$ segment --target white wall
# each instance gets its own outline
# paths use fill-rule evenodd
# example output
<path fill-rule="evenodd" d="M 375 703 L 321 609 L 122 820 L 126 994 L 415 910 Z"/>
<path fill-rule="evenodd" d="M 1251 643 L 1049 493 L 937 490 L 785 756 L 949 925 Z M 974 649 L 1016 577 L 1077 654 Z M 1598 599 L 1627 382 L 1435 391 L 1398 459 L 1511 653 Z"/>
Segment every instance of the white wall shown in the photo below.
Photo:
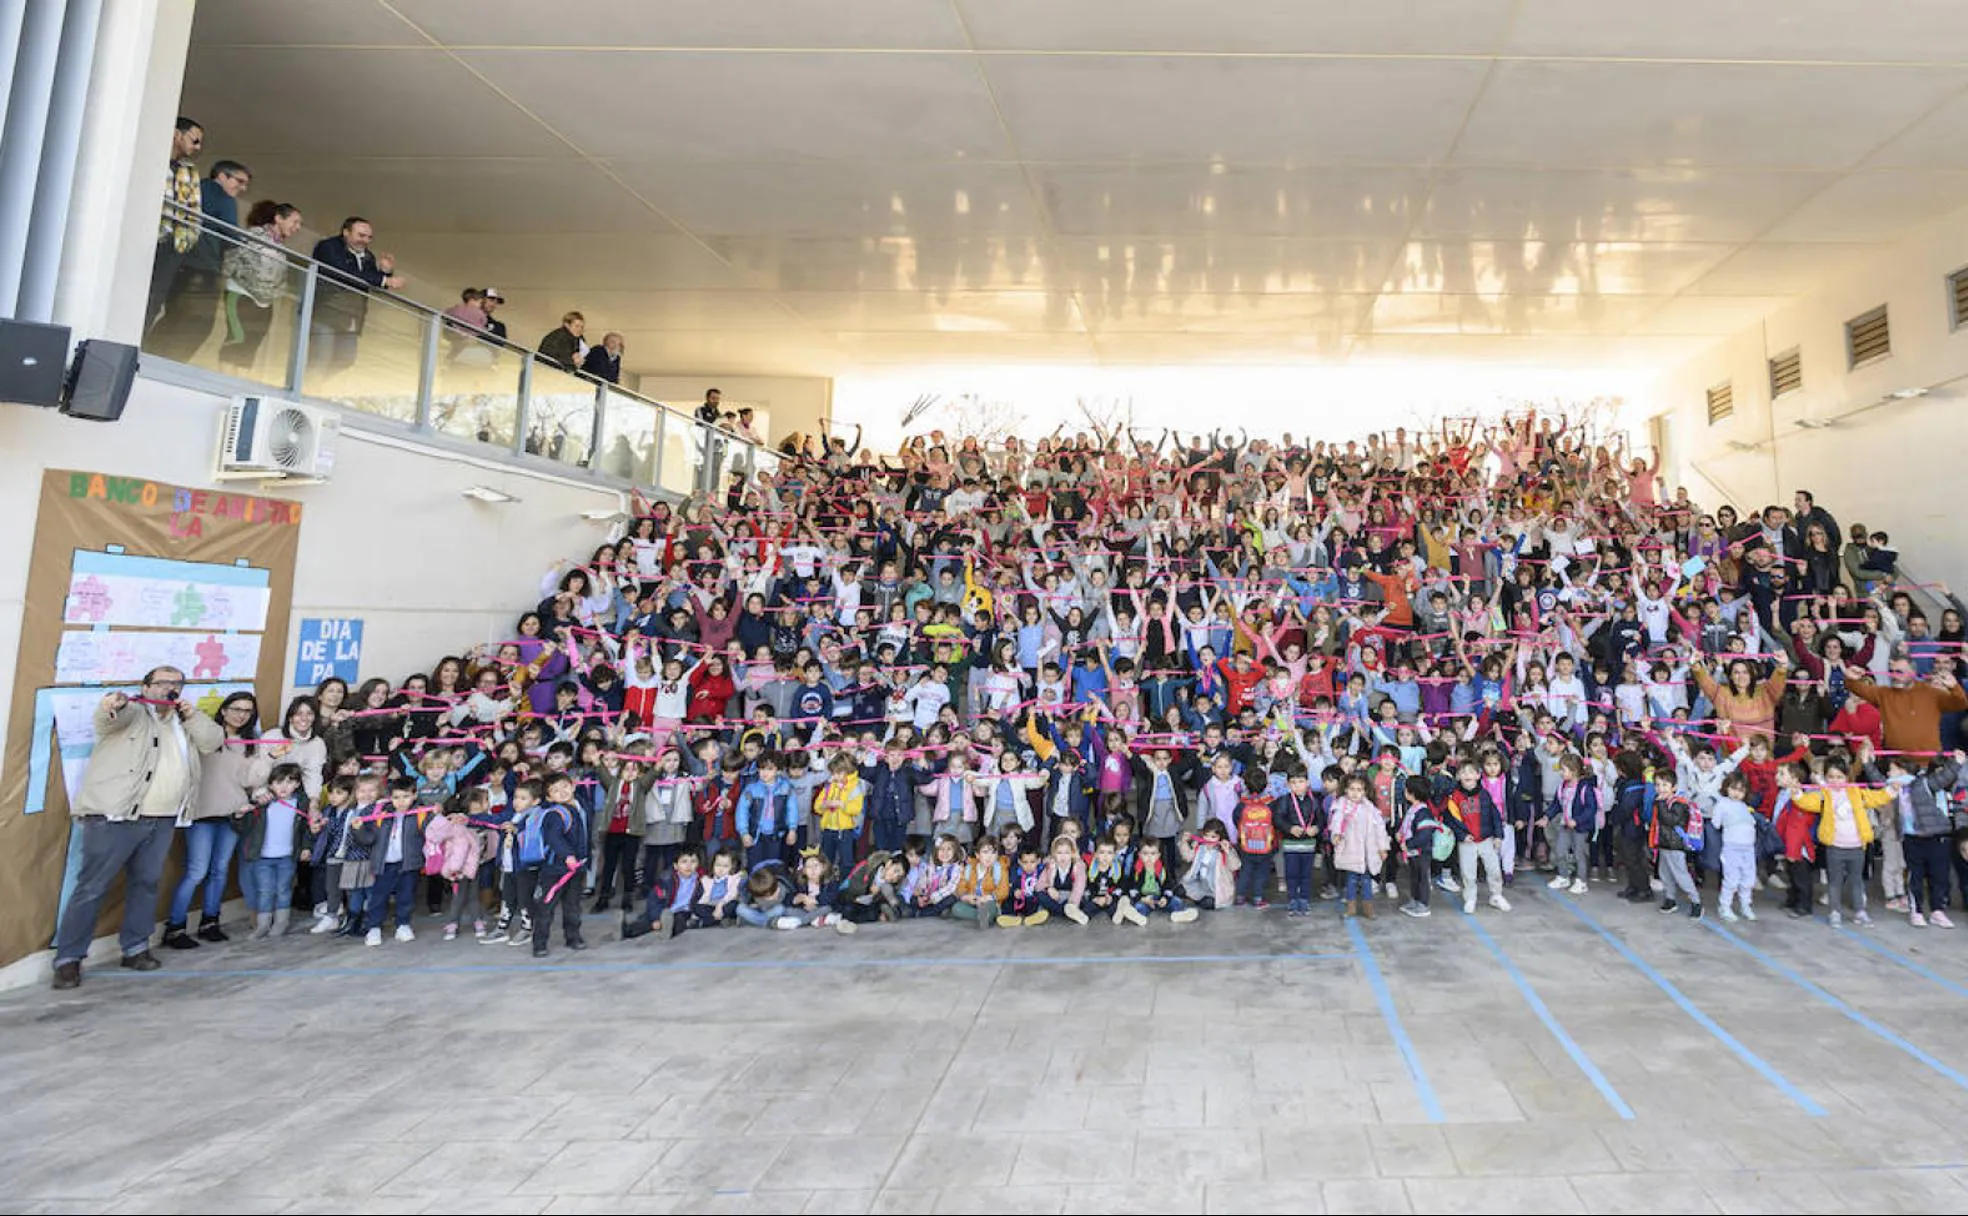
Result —
<path fill-rule="evenodd" d="M 695 409 L 703 400 L 707 388 L 718 387 L 726 405 L 752 404 L 768 411 L 766 437 L 771 444 L 792 433 L 811 434 L 823 432 L 822 420 L 831 416 L 833 380 L 823 377 L 794 377 L 721 376 L 713 373 L 702 375 L 640 376 L 634 388 L 642 395 L 669 404 Z"/>
<path fill-rule="evenodd" d="M 427 670 L 437 658 L 477 643 L 507 638 L 518 614 L 537 603 L 539 576 L 557 559 L 585 555 L 606 537 L 607 524 L 581 519 L 582 511 L 617 508 L 617 492 L 489 464 L 482 468 L 449 453 L 384 446 L 344 429 L 332 482 L 320 486 L 262 490 L 254 483 L 228 483 L 231 490 L 294 499 L 305 504 L 294 593 L 293 617 L 357 617 L 366 621 L 362 673 L 397 680 L 413 669 Z M 0 404 L 0 565 L 0 724 L 0 738 L 5 734 L 41 476 L 45 468 L 72 468 L 209 488 L 218 421 L 227 401 L 211 393 L 140 378 L 122 420 L 111 425 L 74 421 L 49 410 Z M 514 495 L 519 502 L 494 506 L 463 498 L 460 491 L 477 483 Z M 291 629 L 282 673 L 292 676 L 295 629 Z"/>
<path fill-rule="evenodd" d="M 1968 467 L 1968 330 L 1951 331 L 1945 277 L 1968 263 L 1968 210 L 1911 235 L 1873 265 L 1833 282 L 1667 373 L 1635 397 L 1628 423 L 1636 438 L 1647 435 L 1647 420 L 1660 416 L 1669 434 L 1669 484 L 1686 484 L 1694 500 L 1710 506 L 1726 501 L 1751 510 L 1772 502 L 1788 506 L 1795 489 L 1810 490 L 1845 528 L 1855 521 L 1890 533 L 1910 572 L 1920 579 L 1968 589 L 1968 529 L 1961 526 L 1960 493 Z M 1890 308 L 1892 355 L 1854 371 L 1846 371 L 1844 322 L 1881 304 Z M 1801 350 L 1804 388 L 1772 403 L 1765 360 L 1795 347 Z M 1707 422 L 1705 392 L 1725 379 L 1732 383 L 1735 415 L 1711 427 Z M 1912 401 L 1884 400 L 1893 389 L 1933 387 L 1929 397 Z M 1798 419 L 1832 421 L 1827 429 L 1800 429 Z"/>

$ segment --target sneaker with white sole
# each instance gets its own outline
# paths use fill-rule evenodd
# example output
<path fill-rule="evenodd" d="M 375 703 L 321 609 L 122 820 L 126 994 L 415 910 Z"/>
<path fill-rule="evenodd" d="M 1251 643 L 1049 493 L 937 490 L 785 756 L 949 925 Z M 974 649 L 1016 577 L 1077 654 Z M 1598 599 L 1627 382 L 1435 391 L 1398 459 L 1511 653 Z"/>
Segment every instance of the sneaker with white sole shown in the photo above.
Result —
<path fill-rule="evenodd" d="M 781 916 L 770 922 L 770 927 L 777 930 L 792 930 L 801 927 L 803 922 L 798 918 L 793 916 Z"/>
<path fill-rule="evenodd" d="M 1459 893 L 1461 889 L 1458 881 L 1454 876 L 1443 872 L 1436 880 L 1437 886 L 1444 891 L 1451 893 Z"/>
<path fill-rule="evenodd" d="M 843 917 L 835 916 L 832 922 L 832 926 L 837 934 L 844 935 L 851 935 L 857 932 L 857 924 Z"/>
<path fill-rule="evenodd" d="M 1751 922 L 1755 922 L 1757 918 L 1753 909 L 1747 902 L 1742 904 L 1741 915 L 1744 920 Z"/>
<path fill-rule="evenodd" d="M 1184 908 L 1171 914 L 1170 919 L 1173 924 L 1184 924 L 1194 922 L 1200 914 L 1196 908 Z"/>
<path fill-rule="evenodd" d="M 1125 899 L 1117 903 L 1110 921 L 1117 926 L 1122 924 L 1127 920 L 1126 913 L 1130 906 Z"/>
<path fill-rule="evenodd" d="M 379 947 L 383 940 L 380 928 L 372 928 L 366 931 L 364 939 L 365 946 L 372 947 Z"/>
<path fill-rule="evenodd" d="M 1562 890 L 1567 888 L 1572 884 L 1570 880 L 1561 875 L 1553 878 L 1547 884 L 1548 889 L 1557 890 Z"/>
<path fill-rule="evenodd" d="M 415 940 L 415 932 L 408 923 L 397 925 L 394 935 L 396 942 L 405 943 Z"/>
<path fill-rule="evenodd" d="M 443 940 L 450 941 L 455 940 L 458 934 L 458 926 L 452 923 L 448 923 L 444 926 L 443 935 Z"/>
<path fill-rule="evenodd" d="M 1476 901 L 1472 898 L 1464 900 L 1462 907 L 1464 915 L 1474 915 L 1476 910 Z"/>
<path fill-rule="evenodd" d="M 1401 906 L 1400 910 L 1403 914 L 1415 918 L 1425 918 L 1431 914 L 1429 906 L 1412 900 Z"/>
<path fill-rule="evenodd" d="M 338 918 L 325 912 L 318 915 L 314 924 L 309 930 L 310 935 L 321 935 L 333 932 L 338 928 Z"/>
<path fill-rule="evenodd" d="M 1853 921 L 1855 925 L 1862 927 L 1869 927 L 1874 923 L 1867 910 L 1861 909 L 1854 914 Z"/>
<path fill-rule="evenodd" d="M 1828 922 L 1832 928 L 1836 928 L 1841 927 L 1844 919 L 1841 910 L 1834 909 L 1828 913 Z"/>
<path fill-rule="evenodd" d="M 1738 916 L 1728 908 L 1724 907 L 1719 914 L 1721 919 L 1726 923 L 1734 923 L 1738 921 Z"/>
<path fill-rule="evenodd" d="M 1912 927 L 1921 928 L 1927 927 L 1927 919 L 1921 912 L 1914 911 L 1909 914 L 1909 922 Z"/>
<path fill-rule="evenodd" d="M 1127 920 L 1139 927 L 1145 927 L 1148 922 L 1146 915 L 1130 901 L 1123 901 L 1122 909 Z"/>
<path fill-rule="evenodd" d="M 1065 917 L 1078 925 L 1084 926 L 1089 923 L 1089 918 L 1085 911 L 1077 904 L 1066 904 L 1064 910 Z"/>
<path fill-rule="evenodd" d="M 1576 879 L 1570 884 L 1569 893 L 1573 895 L 1583 895 L 1587 893 L 1588 889 L 1586 881 L 1582 879 Z"/>
<path fill-rule="evenodd" d="M 1929 922 L 1933 927 L 1944 928 L 1953 928 L 1953 923 L 1944 910 L 1937 908 L 1929 916 Z"/>
<path fill-rule="evenodd" d="M 1500 893 L 1493 893 L 1488 902 L 1491 907 L 1501 912 L 1508 912 L 1512 909 L 1509 901 Z"/>

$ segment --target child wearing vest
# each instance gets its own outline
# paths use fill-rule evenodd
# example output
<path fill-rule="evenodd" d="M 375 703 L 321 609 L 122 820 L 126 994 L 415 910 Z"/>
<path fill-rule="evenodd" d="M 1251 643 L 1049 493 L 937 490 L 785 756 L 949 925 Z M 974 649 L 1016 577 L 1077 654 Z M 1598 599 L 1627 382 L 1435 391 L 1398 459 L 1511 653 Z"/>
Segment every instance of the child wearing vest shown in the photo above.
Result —
<path fill-rule="evenodd" d="M 1477 881 L 1479 862 L 1490 889 L 1490 905 L 1500 911 L 1508 912 L 1511 906 L 1503 893 L 1503 874 L 1499 851 L 1504 824 L 1501 807 L 1484 784 L 1484 769 L 1466 761 L 1458 768 L 1456 788 L 1450 792 L 1444 803 L 1442 821 L 1455 834 L 1464 914 L 1474 914 L 1478 892 Z"/>
<path fill-rule="evenodd" d="M 1266 794 L 1268 775 L 1262 768 L 1251 767 L 1243 775 L 1245 794 L 1234 815 L 1238 849 L 1242 863 L 1238 876 L 1236 904 L 1246 904 L 1260 911 L 1269 908 L 1266 892 L 1272 875 L 1273 855 L 1278 850 L 1278 835 L 1272 808 L 1273 799 Z"/>
<path fill-rule="evenodd" d="M 1792 804 L 1806 815 L 1816 816 L 1816 839 L 1825 856 L 1826 877 L 1831 899 L 1830 922 L 1835 928 L 1843 923 L 1842 909 L 1849 901 L 1855 925 L 1866 926 L 1873 923 L 1866 909 L 1863 869 L 1866 851 L 1874 839 L 1872 812 L 1890 807 L 1897 795 L 1892 791 L 1848 784 L 1851 774 L 1848 764 L 1835 758 L 1824 765 L 1824 785 L 1795 794 Z"/>
<path fill-rule="evenodd" d="M 828 765 L 829 778 L 814 796 L 814 813 L 820 832 L 820 852 L 836 873 L 848 873 L 852 869 L 857 841 L 860 837 L 865 797 L 865 787 L 853 758 L 845 753 L 837 753 Z"/>

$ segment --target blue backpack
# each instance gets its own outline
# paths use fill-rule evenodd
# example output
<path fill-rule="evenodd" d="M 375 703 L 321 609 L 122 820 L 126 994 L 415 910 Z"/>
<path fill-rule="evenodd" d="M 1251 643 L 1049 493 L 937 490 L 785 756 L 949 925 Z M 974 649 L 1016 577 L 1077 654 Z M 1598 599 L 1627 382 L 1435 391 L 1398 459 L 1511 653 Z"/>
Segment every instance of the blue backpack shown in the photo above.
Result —
<path fill-rule="evenodd" d="M 542 827 L 545 814 L 550 811 L 560 816 L 571 830 L 573 821 L 565 809 L 557 806 L 544 805 L 535 807 L 527 813 L 519 834 L 518 851 L 518 863 L 525 868 L 544 864 L 546 851 Z"/>

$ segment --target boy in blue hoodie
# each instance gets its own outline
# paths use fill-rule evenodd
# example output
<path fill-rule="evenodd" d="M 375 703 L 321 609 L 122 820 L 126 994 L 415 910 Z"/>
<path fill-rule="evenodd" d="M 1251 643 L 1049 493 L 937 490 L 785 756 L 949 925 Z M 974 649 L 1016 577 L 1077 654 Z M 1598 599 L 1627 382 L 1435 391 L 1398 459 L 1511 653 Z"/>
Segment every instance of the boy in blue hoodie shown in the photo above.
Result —
<path fill-rule="evenodd" d="M 551 775 L 545 786 L 546 802 L 532 810 L 521 828 L 520 863 L 534 871 L 532 894 L 533 957 L 542 958 L 549 954 L 550 916 L 557 906 L 561 912 L 566 947 L 574 951 L 586 950 L 580 927 L 580 889 L 575 872 L 588 861 L 588 841 L 580 813 L 575 809 L 576 779 L 570 772 Z"/>
<path fill-rule="evenodd" d="M 756 777 L 743 787 L 736 808 L 737 831 L 745 849 L 748 869 L 769 861 L 783 862 L 786 847 L 797 847 L 799 825 L 799 807 L 794 784 L 781 770 L 779 757 L 770 753 L 760 756 Z"/>

